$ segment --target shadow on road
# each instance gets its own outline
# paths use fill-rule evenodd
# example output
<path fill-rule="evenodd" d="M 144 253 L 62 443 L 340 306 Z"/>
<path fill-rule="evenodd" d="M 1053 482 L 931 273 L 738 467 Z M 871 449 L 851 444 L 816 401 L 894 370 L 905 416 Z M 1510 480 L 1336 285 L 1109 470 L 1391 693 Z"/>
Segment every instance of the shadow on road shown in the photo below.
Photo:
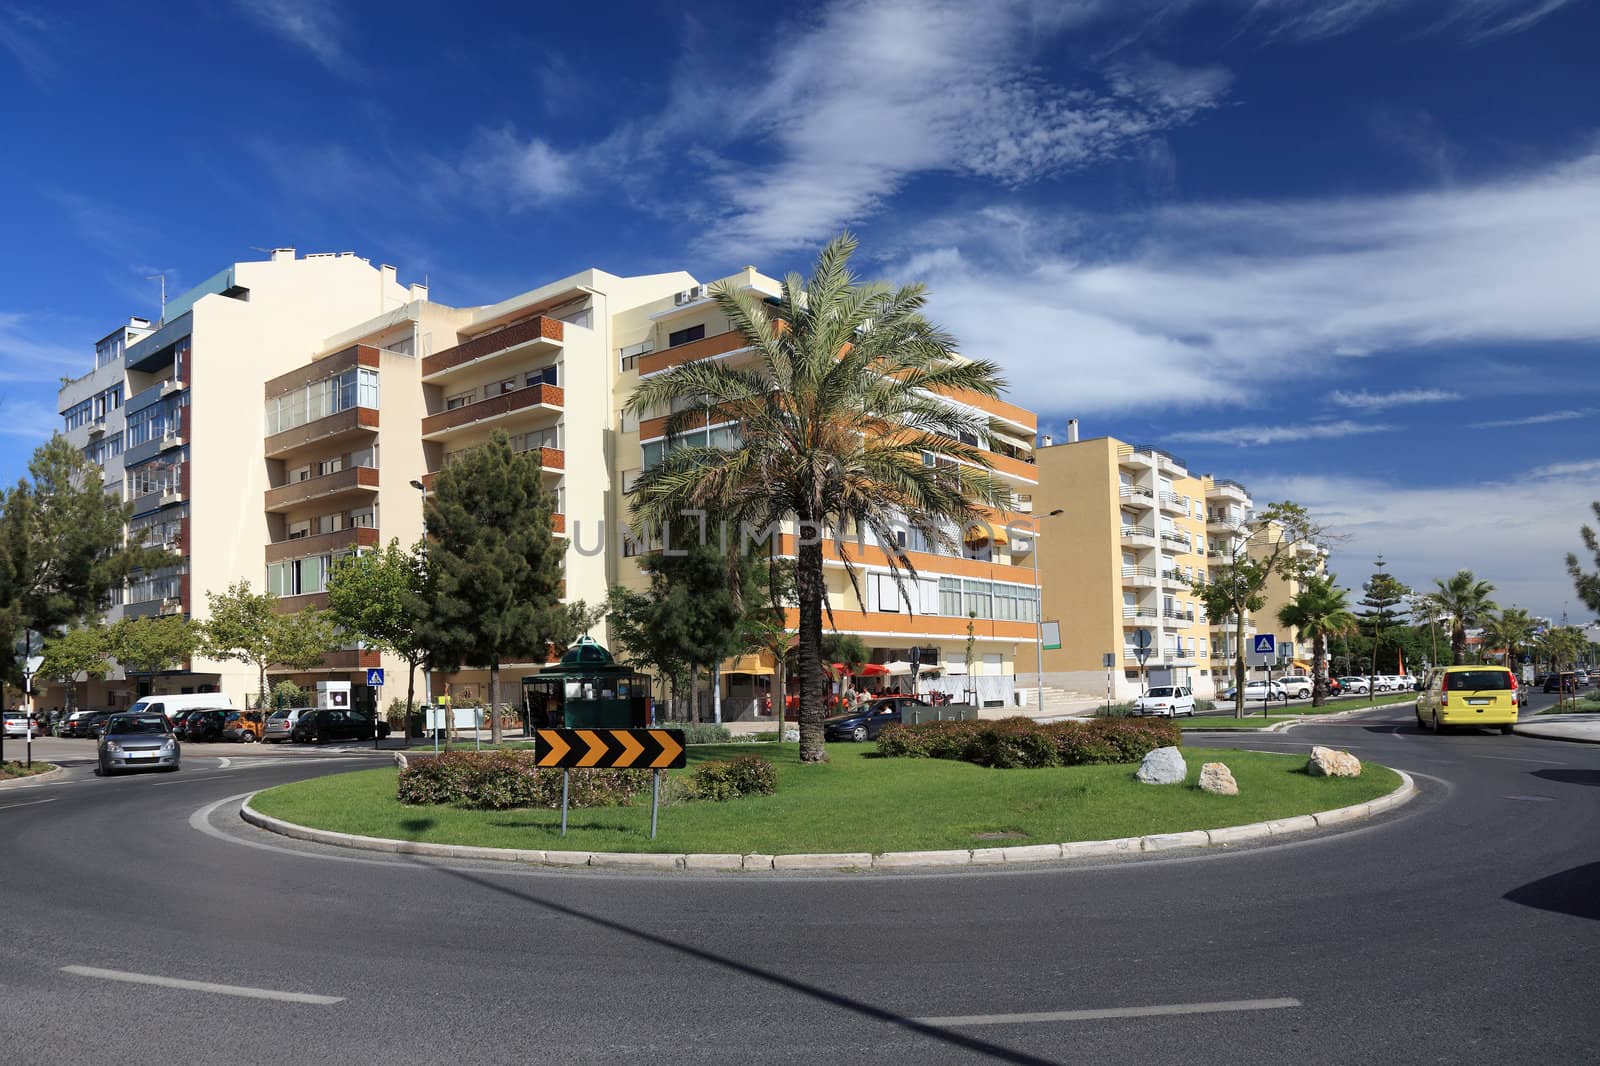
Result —
<path fill-rule="evenodd" d="M 1558 783 L 1594 786 L 1600 786 L 1600 770 L 1586 769 L 1541 769 L 1533 772 L 1533 776 Z"/>
<path fill-rule="evenodd" d="M 1557 912 L 1591 920 L 1600 920 L 1600 860 L 1561 872 L 1524 885 L 1506 894 L 1504 899 L 1538 909 Z"/>
<path fill-rule="evenodd" d="M 907 1030 L 940 1042 L 1004 1062 L 1042 1066 L 1053 1066 L 1055 1060 L 1046 1059 L 923 1022 L 781 974 L 618 921 L 540 898 L 528 892 L 497 883 L 463 870 L 437 867 L 440 872 L 537 907 L 586 922 L 603 929 L 688 956 L 805 996 L 822 1003 Z"/>

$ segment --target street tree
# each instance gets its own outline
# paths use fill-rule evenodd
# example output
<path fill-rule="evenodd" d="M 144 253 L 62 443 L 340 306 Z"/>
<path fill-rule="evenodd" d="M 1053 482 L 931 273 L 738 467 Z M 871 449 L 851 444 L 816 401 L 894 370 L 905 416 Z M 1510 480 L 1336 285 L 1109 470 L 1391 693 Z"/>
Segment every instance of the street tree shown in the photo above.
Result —
<path fill-rule="evenodd" d="M 1600 538 L 1595 528 L 1585 523 L 1579 531 L 1586 549 L 1594 556 L 1595 571 L 1585 572 L 1576 553 L 1569 553 L 1566 560 L 1569 573 L 1573 579 L 1578 595 L 1590 610 L 1600 614 Z M 1600 522 L 1600 501 L 1593 501 L 1591 506 L 1597 521 Z"/>
<path fill-rule="evenodd" d="M 1345 635 L 1358 629 L 1357 619 L 1349 609 L 1346 590 L 1338 588 L 1334 575 L 1307 575 L 1295 597 L 1278 611 L 1278 622 L 1312 639 L 1313 692 L 1311 705 L 1318 707 L 1325 705 L 1328 694 L 1328 647 L 1330 637 Z"/>
<path fill-rule="evenodd" d="M 687 686 L 689 666 L 679 655 L 679 645 L 664 625 L 665 603 L 652 582 L 651 589 L 641 591 L 614 585 L 609 591 L 607 621 L 613 648 L 622 650 L 631 665 L 650 674 L 654 684 L 660 685 L 664 698 L 669 692 L 675 705 L 679 689 Z"/>
<path fill-rule="evenodd" d="M 1011 495 L 993 477 L 985 450 L 991 422 L 973 407 L 949 403 L 949 394 L 996 397 L 1004 384 L 994 363 L 958 357 L 954 338 L 925 319 L 926 291 L 920 284 L 897 288 L 858 281 L 849 268 L 857 241 L 844 233 L 824 247 L 810 279 L 789 275 L 776 301 L 728 284 L 713 286 L 714 301 L 755 356 L 743 366 L 706 358 L 687 362 L 642 382 L 627 405 L 634 414 L 668 410 L 666 455 L 636 483 L 631 502 L 636 527 L 659 531 L 689 513 L 708 512 L 742 540 L 748 532 L 765 539 L 793 522 L 799 656 L 801 761 L 826 761 L 822 722 L 826 712 L 821 647 L 825 612 L 824 541 L 831 539 L 849 580 L 860 592 L 858 564 L 843 546 L 858 530 L 890 545 L 907 525 L 952 553 L 959 549 L 956 532 L 986 518 L 981 508 L 1009 505 Z M 738 427 L 725 440 L 711 435 L 698 444 L 685 437 L 712 414 Z M 915 569 L 903 555 L 888 553 L 887 564 L 897 582 Z"/>
<path fill-rule="evenodd" d="M 422 545 L 406 551 L 395 538 L 383 549 L 345 557 L 334 566 L 328 582 L 329 618 L 346 634 L 377 648 L 389 651 L 407 664 L 407 714 L 414 706 L 416 670 L 428 661 L 429 649 L 423 638 L 428 606 L 428 556 Z"/>
<path fill-rule="evenodd" d="M 550 646 L 569 629 L 570 619 L 562 602 L 564 542 L 552 536 L 553 495 L 544 489 L 538 459 L 512 450 L 507 434 L 497 430 L 486 443 L 470 449 L 439 472 L 424 513 L 431 575 L 427 615 L 420 630 L 421 643 L 432 651 L 434 667 L 453 671 L 466 664 L 489 669 L 491 730 L 494 741 L 501 740 L 500 669 L 502 661 L 546 661 Z"/>
<path fill-rule="evenodd" d="M 1504 650 L 1504 665 L 1515 669 L 1520 652 L 1533 638 L 1536 626 L 1528 611 L 1513 606 L 1501 610 L 1498 614 L 1486 618 L 1484 622 L 1484 649 L 1499 648 Z"/>
<path fill-rule="evenodd" d="M 95 623 L 74 628 L 46 638 L 43 643 L 42 661 L 38 671 L 39 676 L 62 684 L 67 694 L 66 709 L 77 708 L 77 676 L 82 673 L 88 679 L 105 678 L 110 670 L 107 632 L 104 626 Z"/>
<path fill-rule="evenodd" d="M 1405 605 L 1411 590 L 1386 570 L 1388 565 L 1381 555 L 1375 561 L 1375 571 L 1363 587 L 1364 595 L 1359 605 L 1363 608 L 1357 615 L 1362 631 L 1371 641 L 1368 675 L 1371 691 L 1376 691 L 1375 677 L 1382 654 L 1385 650 L 1394 652 L 1397 666 L 1402 653 L 1399 632 L 1406 622 L 1408 611 Z"/>
<path fill-rule="evenodd" d="M 1324 541 L 1329 533 L 1300 505 L 1288 500 L 1270 504 L 1258 511 L 1251 523 L 1228 541 L 1220 559 L 1208 566 L 1207 577 L 1193 584 L 1194 595 L 1203 605 L 1209 620 L 1234 630 L 1234 676 L 1236 718 L 1244 715 L 1246 627 L 1250 614 L 1264 609 L 1269 583 L 1276 580 L 1305 579 L 1314 571 L 1304 546 Z"/>
<path fill-rule="evenodd" d="M 125 618 L 110 626 L 105 637 L 111 656 L 131 675 L 150 675 L 177 668 L 199 651 L 202 635 L 198 625 L 180 616 L 165 617 Z"/>
<path fill-rule="evenodd" d="M 314 607 L 290 614 L 277 613 L 277 598 L 269 593 L 253 593 L 249 580 L 241 579 L 222 593 L 207 591 L 209 617 L 202 624 L 202 650 L 210 657 L 247 663 L 258 669 L 258 707 L 267 705 L 266 670 L 276 664 L 296 670 L 309 670 L 323 663 L 327 652 L 338 645 L 341 639 L 332 621 Z"/>
<path fill-rule="evenodd" d="M 1449 579 L 1435 579 L 1436 595 L 1440 607 L 1450 619 L 1452 659 L 1457 666 L 1466 662 L 1466 630 L 1479 625 L 1497 606 L 1491 598 L 1494 588 L 1493 584 L 1478 579 L 1470 570 L 1462 569 Z"/>

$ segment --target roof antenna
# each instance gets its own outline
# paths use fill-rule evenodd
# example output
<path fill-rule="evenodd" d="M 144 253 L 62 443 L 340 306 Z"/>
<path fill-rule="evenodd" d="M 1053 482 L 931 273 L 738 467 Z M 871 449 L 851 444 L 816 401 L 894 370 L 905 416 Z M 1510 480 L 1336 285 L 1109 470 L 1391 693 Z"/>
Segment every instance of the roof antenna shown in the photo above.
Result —
<path fill-rule="evenodd" d="M 165 321 L 166 291 L 165 284 L 165 276 L 162 272 L 161 274 L 147 276 L 145 280 L 159 280 L 160 284 L 160 293 L 161 309 L 160 320 L 164 325 Z"/>

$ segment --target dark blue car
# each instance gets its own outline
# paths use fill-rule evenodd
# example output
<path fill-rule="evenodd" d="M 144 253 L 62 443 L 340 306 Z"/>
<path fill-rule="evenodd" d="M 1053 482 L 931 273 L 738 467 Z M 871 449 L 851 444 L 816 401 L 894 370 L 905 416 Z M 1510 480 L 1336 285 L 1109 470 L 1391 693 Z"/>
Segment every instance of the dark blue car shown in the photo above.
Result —
<path fill-rule="evenodd" d="M 908 706 L 930 706 L 916 697 L 902 696 L 882 697 L 855 711 L 824 719 L 825 738 L 829 740 L 861 742 L 876 739 L 885 724 L 902 721 L 902 709 Z"/>

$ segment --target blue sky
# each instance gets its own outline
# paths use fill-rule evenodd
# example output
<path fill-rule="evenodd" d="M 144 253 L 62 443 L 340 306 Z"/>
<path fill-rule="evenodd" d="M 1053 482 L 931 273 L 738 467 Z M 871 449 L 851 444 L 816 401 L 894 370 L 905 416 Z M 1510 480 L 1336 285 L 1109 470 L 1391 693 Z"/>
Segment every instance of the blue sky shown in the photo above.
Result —
<path fill-rule="evenodd" d="M 933 311 L 971 354 L 997 359 L 1023 401 L 1056 433 L 1075 415 L 1086 433 L 1165 444 L 1197 470 L 1242 479 L 1260 500 L 1289 497 L 1312 506 L 1342 537 L 1333 565 L 1348 583 L 1363 579 L 1381 550 L 1402 579 L 1422 585 L 1465 565 L 1500 585 L 1503 600 L 1549 614 L 1583 615 L 1560 563 L 1599 488 L 1600 75 L 1594 63 L 1600 8 L 1585 0 L 1100 0 L 697 5 L 692 8 L 560 5 L 363 6 L 293 0 L 71 6 L 0 2 L 1 211 L 0 476 L 13 478 L 54 419 L 55 379 L 85 369 L 92 342 L 130 314 L 156 315 L 156 272 L 174 293 L 260 248 L 353 249 L 456 304 L 488 302 L 590 264 L 622 274 L 684 268 L 709 279 L 751 262 L 769 273 L 805 268 L 819 243 L 846 225 L 862 237 L 864 274 L 930 283 Z"/>

